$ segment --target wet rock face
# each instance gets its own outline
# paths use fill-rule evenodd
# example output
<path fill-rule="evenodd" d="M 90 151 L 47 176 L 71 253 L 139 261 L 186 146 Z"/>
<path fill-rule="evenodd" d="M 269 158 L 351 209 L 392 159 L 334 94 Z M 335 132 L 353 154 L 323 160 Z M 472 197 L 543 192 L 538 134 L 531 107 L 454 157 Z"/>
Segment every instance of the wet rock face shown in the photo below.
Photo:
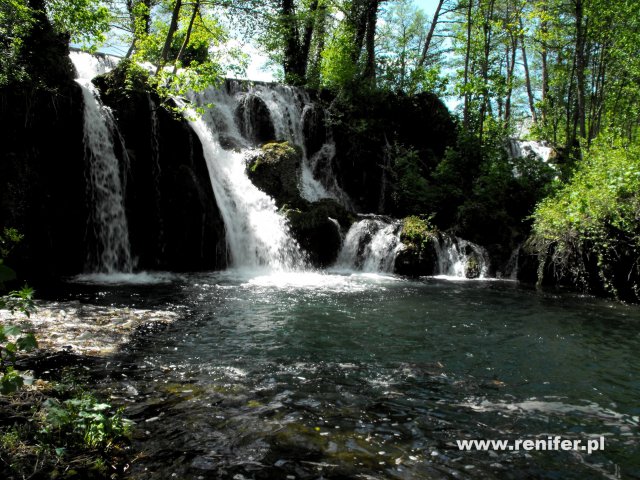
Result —
<path fill-rule="evenodd" d="M 193 271 L 225 268 L 227 263 L 224 224 L 217 206 L 200 142 L 186 121 L 160 106 L 158 98 L 146 91 L 144 82 L 134 83 L 134 89 L 125 89 L 123 63 L 109 74 L 95 78 L 94 83 L 100 89 L 102 101 L 112 109 L 119 129 L 124 139 L 130 161 L 127 173 L 125 201 L 132 253 L 137 260 L 137 269 L 161 269 L 177 271 Z"/>
<path fill-rule="evenodd" d="M 315 103 L 306 107 L 305 108 L 302 114 L 302 127 L 304 136 L 305 148 L 308 156 L 311 156 L 320 150 L 327 140 L 327 129 L 325 125 L 325 112 L 323 108 Z"/>
<path fill-rule="evenodd" d="M 327 267 L 335 262 L 342 244 L 342 231 L 346 232 L 354 220 L 353 216 L 348 212 L 336 201 L 332 199 L 323 199 L 316 202 L 306 202 L 302 209 L 289 210 L 285 213 L 290 222 L 291 232 L 304 250 L 309 254 L 309 261 L 316 267 Z"/>
<path fill-rule="evenodd" d="M 88 214 L 84 170 L 83 123 L 83 97 L 79 86 L 73 81 L 74 69 L 69 59 L 68 37 L 56 33 L 47 20 L 43 0 L 30 0 L 29 5 L 34 9 L 35 21 L 21 49 L 21 60 L 30 79 L 0 89 L 0 128 L 2 143 L 0 150 L 0 228 L 14 227 L 25 237 L 12 254 L 11 264 L 22 278 L 36 279 L 53 277 L 80 272 L 85 262 L 83 242 Z"/>
<path fill-rule="evenodd" d="M 243 136 L 252 142 L 257 145 L 276 140 L 275 135 L 275 129 L 269 109 L 263 100 L 254 94 L 249 93 L 244 96 L 235 113 L 236 121 Z"/>
<path fill-rule="evenodd" d="M 324 199 L 314 202 L 310 202 L 302 198 L 298 186 L 302 154 L 300 150 L 287 142 L 265 144 L 256 155 L 247 161 L 247 174 L 255 185 L 274 199 L 278 207 L 283 209 L 289 221 L 292 234 L 309 256 L 309 260 L 315 267 L 324 267 L 333 263 L 336 259 L 341 246 L 341 230 L 347 231 L 353 220 L 352 215 L 334 199 Z"/>
<path fill-rule="evenodd" d="M 280 143 L 266 143 L 257 154 L 247 161 L 247 174 L 255 185 L 274 199 L 280 208 L 285 205 L 299 207 L 304 202 L 300 195 L 298 184 L 302 155 L 299 149 L 287 142 Z"/>
<path fill-rule="evenodd" d="M 395 272 L 401 275 L 414 276 L 429 276 L 438 274 L 437 261 L 437 253 L 432 245 L 427 244 L 425 247 L 419 247 L 415 245 L 406 246 L 403 250 L 398 253 L 395 264 Z"/>

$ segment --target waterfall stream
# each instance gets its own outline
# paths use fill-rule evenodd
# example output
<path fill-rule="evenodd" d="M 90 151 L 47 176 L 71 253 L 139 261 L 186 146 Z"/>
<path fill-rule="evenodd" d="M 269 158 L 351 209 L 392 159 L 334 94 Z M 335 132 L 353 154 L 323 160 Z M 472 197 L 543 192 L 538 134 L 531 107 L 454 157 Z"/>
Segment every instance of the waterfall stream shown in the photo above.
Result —
<path fill-rule="evenodd" d="M 251 182 L 246 173 L 246 155 L 250 150 L 249 144 L 240 134 L 234 120 L 232 107 L 234 102 L 230 98 L 225 99 L 220 91 L 211 89 L 192 96 L 192 100 L 203 106 L 211 104 L 216 105 L 200 118 L 195 112 L 187 109 L 187 115 L 190 123 L 202 144 L 213 189 L 226 229 L 226 238 L 232 266 L 238 268 L 267 268 L 275 270 L 291 270 L 305 267 L 304 256 L 296 241 L 291 237 L 286 220 L 277 210 L 274 200 L 260 190 Z M 222 135 L 230 135 L 244 147 L 236 150 L 225 150 L 220 143 Z"/>
<path fill-rule="evenodd" d="M 488 276 L 489 264 L 489 258 L 485 249 L 469 241 L 448 235 L 444 234 L 436 237 L 432 240 L 438 261 L 438 274 L 443 276 L 463 278 L 485 278 Z"/>
<path fill-rule="evenodd" d="M 396 255 L 404 247 L 399 237 L 403 222 L 396 220 L 392 220 L 387 217 L 372 215 L 365 215 L 363 219 L 353 224 L 344 239 L 342 248 L 336 262 L 338 268 L 361 270 L 365 272 L 393 272 Z"/>
<path fill-rule="evenodd" d="M 90 224 L 96 238 L 95 251 L 88 254 L 88 268 L 92 271 L 108 273 L 119 272 L 130 272 L 132 267 L 127 220 L 125 215 L 123 179 L 120 162 L 114 151 L 114 138 L 122 141 L 115 124 L 111 111 L 100 102 L 99 95 L 90 80 L 100 73 L 104 73 L 114 66 L 113 60 L 108 57 L 103 59 L 75 52 L 70 56 L 79 75 L 76 81 L 82 88 L 84 103 L 84 141 L 87 164 L 88 187 L 92 210 Z M 123 144 L 122 151 L 127 154 Z"/>

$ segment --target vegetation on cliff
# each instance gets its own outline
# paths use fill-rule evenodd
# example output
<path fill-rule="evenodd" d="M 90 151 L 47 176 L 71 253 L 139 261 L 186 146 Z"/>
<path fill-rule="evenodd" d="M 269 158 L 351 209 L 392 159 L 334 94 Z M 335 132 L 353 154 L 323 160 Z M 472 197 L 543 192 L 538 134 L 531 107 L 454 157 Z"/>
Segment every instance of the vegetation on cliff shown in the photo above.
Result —
<path fill-rule="evenodd" d="M 608 294 L 627 300 L 640 301 L 640 146 L 602 137 L 598 142 L 592 145 L 568 182 L 564 183 L 555 194 L 542 201 L 537 207 L 534 214 L 533 234 L 529 244 L 530 248 L 542 258 L 540 276 L 551 274 L 567 282 L 576 284 L 585 289 Z M 545 261 L 550 261 L 552 272 L 544 272 Z"/>

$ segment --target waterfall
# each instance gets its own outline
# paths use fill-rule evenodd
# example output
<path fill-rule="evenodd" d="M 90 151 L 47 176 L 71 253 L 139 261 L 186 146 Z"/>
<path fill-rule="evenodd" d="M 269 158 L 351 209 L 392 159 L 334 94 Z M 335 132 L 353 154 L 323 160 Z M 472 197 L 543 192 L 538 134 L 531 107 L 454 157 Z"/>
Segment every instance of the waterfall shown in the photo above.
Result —
<path fill-rule="evenodd" d="M 305 264 L 304 256 L 297 242 L 291 237 L 286 219 L 278 211 L 272 198 L 254 186 L 246 174 L 246 154 L 249 148 L 246 141 L 240 134 L 229 108 L 230 102 L 222 99 L 219 91 L 211 89 L 190 97 L 200 106 L 214 104 L 215 108 L 209 109 L 200 119 L 194 111 L 187 110 L 189 121 L 202 144 L 213 189 L 226 229 L 226 236 L 231 266 L 238 268 L 268 268 L 281 271 L 303 268 Z M 221 140 L 230 136 L 245 146 L 236 150 L 227 150 L 222 147 Z"/>
<path fill-rule="evenodd" d="M 344 239 L 342 248 L 335 263 L 338 268 L 354 269 L 366 272 L 392 272 L 394 268 L 396 255 L 403 247 L 400 237 L 403 222 L 385 217 L 373 215 L 365 215 L 363 219 L 353 224 Z"/>
<path fill-rule="evenodd" d="M 487 278 L 489 267 L 489 258 L 485 249 L 473 243 L 463 239 L 444 234 L 437 236 L 432 241 L 437 256 L 438 270 L 439 275 L 466 278 Z"/>
<path fill-rule="evenodd" d="M 114 150 L 114 137 L 122 141 L 110 110 L 101 104 L 98 93 L 91 81 L 93 77 L 112 68 L 114 64 L 108 57 L 100 58 L 78 52 L 74 52 L 70 55 L 78 74 L 76 81 L 82 88 L 84 103 L 84 141 L 87 164 L 88 188 L 91 201 L 91 226 L 96 238 L 95 252 L 89 252 L 88 265 L 91 270 L 108 273 L 117 272 L 130 272 L 132 267 L 127 220 L 125 216 L 123 179 L 120 164 Z M 126 150 L 122 144 L 124 155 Z"/>
<path fill-rule="evenodd" d="M 554 156 L 554 149 L 547 142 L 541 141 L 528 141 L 511 138 L 509 141 L 509 146 L 508 150 L 511 158 L 525 158 L 531 155 L 545 163 L 549 163 L 549 160 Z"/>
<path fill-rule="evenodd" d="M 299 186 L 301 194 L 306 200 L 315 201 L 324 198 L 333 198 L 347 208 L 352 210 L 352 203 L 348 196 L 339 186 L 332 166 L 336 150 L 331 131 L 327 129 L 326 138 L 319 151 L 307 152 L 304 129 L 304 122 L 314 104 L 305 90 L 285 85 L 251 84 L 233 81 L 227 81 L 227 89 L 209 90 L 208 95 L 215 107 L 207 113 L 208 118 L 222 134 L 220 140 L 223 147 L 228 148 L 255 146 L 260 133 L 271 133 L 271 138 L 263 138 L 263 141 L 276 140 L 282 141 L 286 140 L 299 147 L 303 153 Z M 256 123 L 270 122 L 272 126 L 260 128 Z M 264 115 L 261 104 L 267 108 L 268 118 Z M 323 122 L 326 122 L 326 112 L 322 111 Z"/>

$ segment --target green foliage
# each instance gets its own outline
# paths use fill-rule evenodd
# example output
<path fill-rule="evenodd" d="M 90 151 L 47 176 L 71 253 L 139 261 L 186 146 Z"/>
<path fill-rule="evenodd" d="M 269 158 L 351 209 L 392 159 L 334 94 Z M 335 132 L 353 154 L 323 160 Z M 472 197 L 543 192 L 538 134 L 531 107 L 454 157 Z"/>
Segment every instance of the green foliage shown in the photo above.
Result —
<path fill-rule="evenodd" d="M 640 292 L 636 283 L 639 270 L 638 260 L 640 253 L 640 146 L 603 138 L 593 145 L 584 158 L 578 165 L 574 176 L 553 195 L 541 202 L 535 210 L 533 231 L 530 246 L 542 256 L 552 253 L 551 260 L 561 275 L 565 274 L 574 277 L 586 286 L 593 286 L 594 278 L 587 278 L 589 269 L 583 254 L 591 250 L 596 256 L 598 274 L 606 290 L 616 296 L 624 282 L 631 285 L 636 297 L 640 300 Z M 624 268 L 625 277 L 615 270 L 619 267 Z"/>
<path fill-rule="evenodd" d="M 23 385 L 24 381 L 22 374 L 14 368 L 18 354 L 31 351 L 37 347 L 37 343 L 33 333 L 28 332 L 15 325 L 0 325 L 0 394 L 6 395 L 14 392 Z M 0 296 L 0 309 L 9 310 L 13 315 L 17 311 L 27 316 L 34 312 L 33 295 L 33 290 L 26 286 L 19 290 L 10 291 L 4 296 Z M 0 236 L 0 293 L 4 288 L 4 282 L 15 279 L 15 272 L 4 264 L 4 257 L 8 256 L 13 248 L 22 240 L 23 236 L 16 230 L 12 228 L 5 228 Z"/>
<path fill-rule="evenodd" d="M 17 325 L 0 325 L 0 394 L 6 395 L 14 392 L 23 385 L 24 381 L 21 373 L 14 368 L 17 357 L 20 353 L 25 353 L 34 350 L 37 346 L 37 342 L 33 333 L 25 331 Z M 5 297 L 0 297 L 0 309 L 9 309 L 13 314 L 17 309 L 28 316 L 33 312 L 33 304 L 32 300 L 33 290 L 26 287 L 19 291 L 12 291 Z"/>
<path fill-rule="evenodd" d="M 48 15 L 57 31 L 69 34 L 72 42 L 82 45 L 84 49 L 92 51 L 106 39 L 105 33 L 109 30 L 111 17 L 109 9 L 99 0 L 48 0 L 46 3 Z"/>
<path fill-rule="evenodd" d="M 25 81 L 28 77 L 25 67 L 20 61 L 20 54 L 22 50 L 25 37 L 29 34 L 34 22 L 33 11 L 21 0 L 3 0 L 0 4 L 0 87 L 16 81 Z"/>
<path fill-rule="evenodd" d="M 63 370 L 61 383 L 50 384 L 39 380 L 38 390 L 31 390 L 28 396 L 14 397 L 3 404 L 4 412 L 18 420 L 11 424 L 0 425 L 0 457 L 3 463 L 3 472 L 8 472 L 10 478 L 85 478 L 90 479 L 119 478 L 131 462 L 127 454 L 132 422 L 122 417 L 122 408 L 116 408 L 79 389 L 75 384 L 78 378 Z"/>
<path fill-rule="evenodd" d="M 427 177 L 428 173 L 426 167 L 420 158 L 416 150 L 396 144 L 390 148 L 390 154 L 392 158 L 393 172 L 395 180 L 394 187 L 393 199 L 397 209 L 403 212 L 413 213 L 417 214 L 430 210 L 432 206 L 430 203 L 431 195 L 431 188 Z"/>
<path fill-rule="evenodd" d="M 414 216 L 407 216 L 403 221 L 403 225 L 401 235 L 401 239 L 403 243 L 419 246 L 423 246 L 431 240 L 437 234 L 437 230 L 435 226 L 431 224 L 432 216 Z"/>
<path fill-rule="evenodd" d="M 322 85 L 330 89 L 338 90 L 346 86 L 352 85 L 355 80 L 358 69 L 357 63 L 353 61 L 354 52 L 353 35 L 352 29 L 348 24 L 344 23 L 338 27 L 329 41 L 322 53 L 321 72 Z"/>
<path fill-rule="evenodd" d="M 114 409 L 110 404 L 98 401 L 94 396 L 88 393 L 84 393 L 79 396 L 63 401 L 53 398 L 48 399 L 44 404 L 44 419 L 41 431 L 42 437 L 55 446 L 57 450 L 68 448 L 73 445 L 82 444 L 87 448 L 108 451 L 116 443 L 128 437 L 130 433 L 132 422 L 122 417 L 123 408 Z"/>

